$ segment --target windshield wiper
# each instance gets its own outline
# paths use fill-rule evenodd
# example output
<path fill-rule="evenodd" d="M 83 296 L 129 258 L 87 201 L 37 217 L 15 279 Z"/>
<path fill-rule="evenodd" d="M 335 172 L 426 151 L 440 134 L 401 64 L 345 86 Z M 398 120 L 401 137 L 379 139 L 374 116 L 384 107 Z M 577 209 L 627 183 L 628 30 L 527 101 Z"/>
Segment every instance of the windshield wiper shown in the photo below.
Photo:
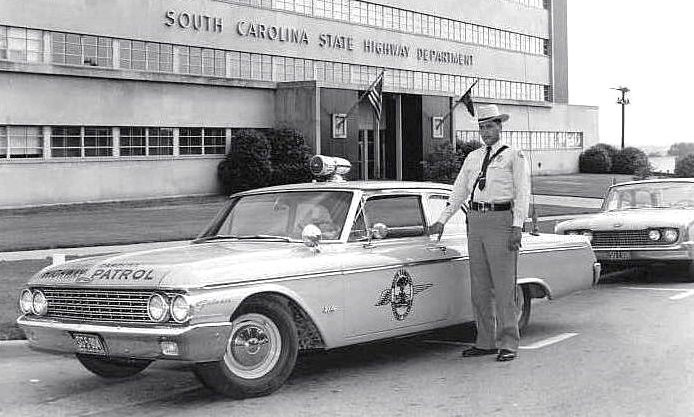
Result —
<path fill-rule="evenodd" d="M 228 239 L 233 240 L 279 240 L 285 242 L 301 242 L 298 240 L 289 238 L 285 236 L 259 234 L 257 235 L 222 235 L 208 236 L 197 239 L 192 242 L 195 243 L 200 243 L 217 240 L 224 240 Z"/>
<path fill-rule="evenodd" d="M 299 242 L 299 240 L 288 238 L 290 237 L 273 235 L 257 234 L 259 235 L 248 235 L 234 236 L 235 238 L 240 240 L 255 239 L 282 240 L 280 241 L 289 242 Z"/>
<path fill-rule="evenodd" d="M 238 237 L 237 236 L 229 235 L 215 235 L 213 236 L 207 236 L 203 237 L 193 240 L 193 243 L 201 243 L 209 241 L 217 240 L 234 239 L 238 239 Z"/>

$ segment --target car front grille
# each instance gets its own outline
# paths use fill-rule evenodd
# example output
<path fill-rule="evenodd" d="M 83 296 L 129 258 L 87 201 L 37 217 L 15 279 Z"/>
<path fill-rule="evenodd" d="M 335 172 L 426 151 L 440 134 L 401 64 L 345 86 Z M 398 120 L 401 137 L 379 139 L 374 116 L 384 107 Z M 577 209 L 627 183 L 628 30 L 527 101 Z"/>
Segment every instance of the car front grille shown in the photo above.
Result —
<path fill-rule="evenodd" d="M 127 322 L 151 322 L 147 312 L 148 301 L 153 292 L 145 290 L 127 290 L 75 289 L 65 289 L 43 288 L 41 290 L 47 299 L 48 303 L 47 317 L 88 321 Z"/>
<path fill-rule="evenodd" d="M 648 230 L 623 230 L 619 231 L 594 231 L 591 243 L 593 247 L 641 247 L 660 246 L 670 244 L 662 241 L 653 241 L 648 236 Z"/>

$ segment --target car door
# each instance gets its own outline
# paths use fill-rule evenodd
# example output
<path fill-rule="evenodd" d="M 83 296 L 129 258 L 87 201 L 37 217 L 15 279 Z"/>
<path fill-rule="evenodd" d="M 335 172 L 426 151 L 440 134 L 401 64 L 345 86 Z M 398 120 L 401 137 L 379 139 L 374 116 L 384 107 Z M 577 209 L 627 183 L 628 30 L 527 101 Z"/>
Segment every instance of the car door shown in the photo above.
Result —
<path fill-rule="evenodd" d="M 426 232 L 427 226 L 421 193 L 403 193 L 372 194 L 365 201 L 355 220 L 348 245 L 349 258 L 345 266 L 346 309 L 345 316 L 345 326 L 346 338 L 355 341 L 363 341 L 423 330 L 444 322 L 455 314 L 455 307 L 451 306 L 449 294 L 452 269 L 448 263 L 451 255 L 433 246 Z M 385 224 L 389 230 L 383 239 L 367 239 L 365 231 L 379 223 Z"/>
<path fill-rule="evenodd" d="M 445 250 L 445 254 L 449 260 L 447 277 L 450 279 L 445 284 L 449 291 L 448 295 L 454 312 L 451 316 L 458 322 L 466 322 L 474 319 L 470 295 L 470 285 L 469 260 L 467 242 L 467 228 L 465 212 L 461 209 L 451 216 L 445 226 L 441 240 L 436 244 L 440 250 Z M 445 208 L 449 197 L 447 193 L 433 192 L 425 196 L 425 210 L 429 224 L 436 222 Z"/>

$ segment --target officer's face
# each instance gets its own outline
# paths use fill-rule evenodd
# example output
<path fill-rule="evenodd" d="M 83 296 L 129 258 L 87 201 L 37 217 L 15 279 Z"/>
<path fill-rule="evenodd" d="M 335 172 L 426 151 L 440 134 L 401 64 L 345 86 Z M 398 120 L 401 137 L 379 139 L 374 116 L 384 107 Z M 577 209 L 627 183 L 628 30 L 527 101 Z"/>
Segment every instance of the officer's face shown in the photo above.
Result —
<path fill-rule="evenodd" d="M 479 124 L 480 135 L 482 139 L 486 146 L 491 146 L 495 144 L 500 138 L 501 126 L 501 122 L 494 120 L 490 121 L 487 121 Z"/>

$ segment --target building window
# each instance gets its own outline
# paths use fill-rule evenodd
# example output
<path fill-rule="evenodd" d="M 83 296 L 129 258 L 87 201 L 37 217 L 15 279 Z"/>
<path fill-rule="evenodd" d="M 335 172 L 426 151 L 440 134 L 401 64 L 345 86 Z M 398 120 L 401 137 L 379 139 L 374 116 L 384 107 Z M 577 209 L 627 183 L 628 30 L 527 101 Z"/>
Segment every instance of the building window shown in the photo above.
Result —
<path fill-rule="evenodd" d="M 113 149 L 112 130 L 110 127 L 84 127 L 84 157 L 97 157 L 112 156 Z"/>
<path fill-rule="evenodd" d="M 205 155 L 216 154 L 225 154 L 226 134 L 224 128 L 204 128 L 203 131 L 203 152 Z"/>
<path fill-rule="evenodd" d="M 85 65 L 92 66 L 112 67 L 112 39 L 103 37 L 52 32 L 52 48 L 53 62 L 59 64 Z"/>
<path fill-rule="evenodd" d="M 51 154 L 53 158 L 72 157 L 81 157 L 82 142 L 81 141 L 81 127 L 69 126 L 67 127 L 53 127 L 51 130 Z"/>
<path fill-rule="evenodd" d="M 173 155 L 173 128 L 147 128 L 148 149 L 148 153 L 150 156 L 159 155 Z"/>
<path fill-rule="evenodd" d="M 156 128 L 152 127 L 148 128 L 140 127 L 122 127 L 120 130 L 120 156 L 150 156 L 173 155 L 173 128 Z"/>
<path fill-rule="evenodd" d="M 203 138 L 202 134 L 203 130 L 202 128 L 180 128 L 179 133 L 179 155 L 199 155 L 203 153 L 202 146 Z"/>
<path fill-rule="evenodd" d="M 146 128 L 136 127 L 131 127 L 125 128 L 120 128 L 120 156 L 143 156 L 147 155 Z"/>
<path fill-rule="evenodd" d="M 119 40 L 120 50 L 120 68 L 129 69 L 154 71 L 169 72 L 173 72 L 173 46 L 168 44 L 163 44 L 148 42 L 125 40 Z"/>
<path fill-rule="evenodd" d="M 39 158 L 43 157 L 43 136 L 41 127 L 27 126 L 0 126 L 0 158 L 16 158 L 20 159 L 31 158 Z"/>
<path fill-rule="evenodd" d="M 180 128 L 179 133 L 179 155 L 200 155 L 225 154 L 226 133 L 224 128 Z"/>
<path fill-rule="evenodd" d="M 23 28 L 0 26 L 0 59 L 7 59 L 15 61 L 28 62 L 41 62 L 43 54 L 43 44 L 42 31 Z"/>
<path fill-rule="evenodd" d="M 582 149 L 583 145 L 583 132 L 561 132 L 539 131 L 502 131 L 501 138 L 502 143 L 510 146 L 516 149 L 531 150 L 561 150 Z M 457 130 L 455 136 L 458 143 L 473 141 L 480 141 L 479 132 L 475 130 L 469 131 Z"/>

